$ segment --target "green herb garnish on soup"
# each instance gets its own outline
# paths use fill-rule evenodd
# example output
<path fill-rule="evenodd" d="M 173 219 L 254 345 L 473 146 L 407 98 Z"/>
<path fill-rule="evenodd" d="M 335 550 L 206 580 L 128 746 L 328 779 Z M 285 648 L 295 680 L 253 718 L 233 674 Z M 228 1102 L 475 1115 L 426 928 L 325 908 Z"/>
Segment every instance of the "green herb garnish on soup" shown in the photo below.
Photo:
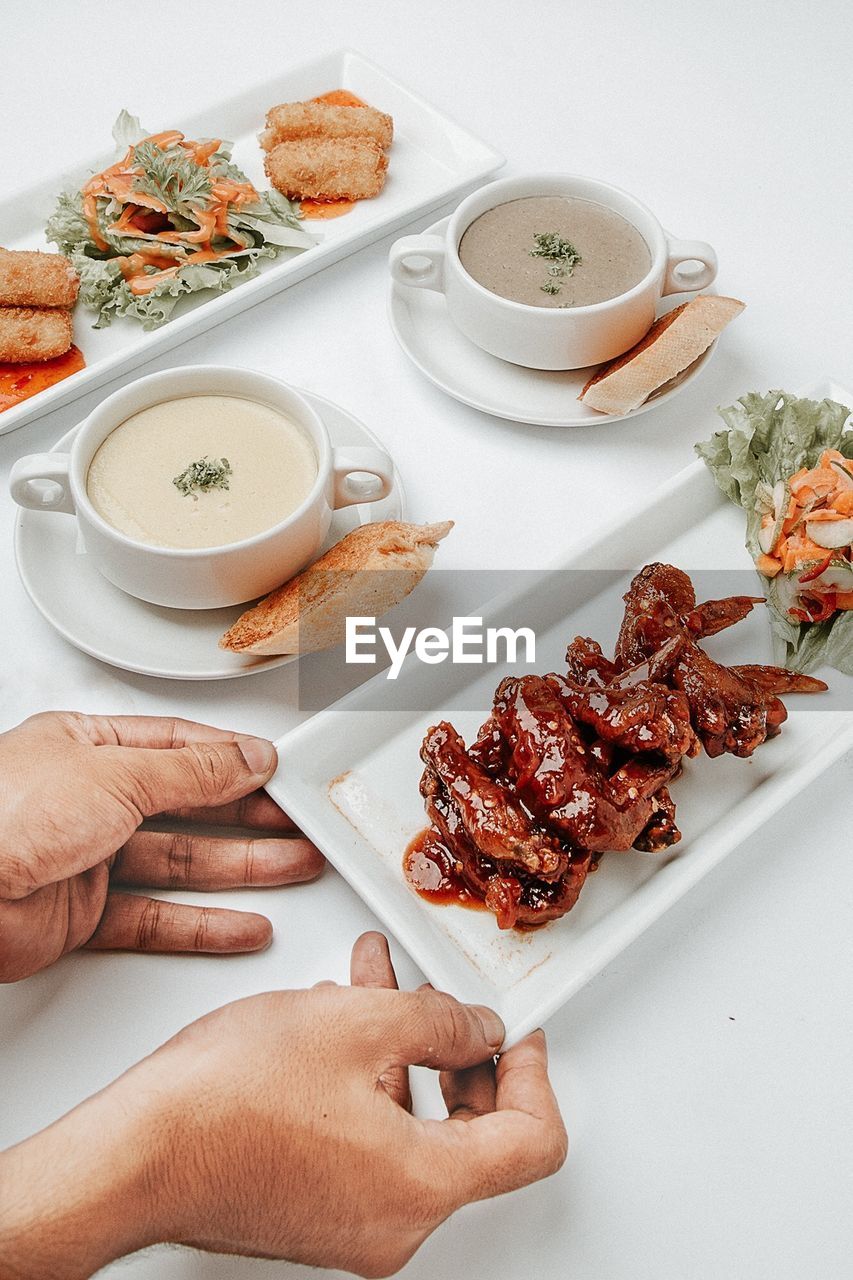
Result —
<path fill-rule="evenodd" d="M 173 483 L 185 497 L 197 492 L 207 492 L 216 488 L 229 490 L 229 478 L 232 473 L 232 468 L 227 458 L 210 459 L 206 456 L 191 463 L 177 476 L 173 478 Z"/>

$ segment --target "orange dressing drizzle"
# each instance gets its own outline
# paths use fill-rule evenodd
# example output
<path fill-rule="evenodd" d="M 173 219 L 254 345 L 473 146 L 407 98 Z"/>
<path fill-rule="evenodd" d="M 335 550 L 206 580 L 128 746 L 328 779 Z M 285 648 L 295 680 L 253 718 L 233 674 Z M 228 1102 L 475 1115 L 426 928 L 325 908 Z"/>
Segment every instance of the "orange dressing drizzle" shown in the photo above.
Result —
<path fill-rule="evenodd" d="M 0 412 L 9 409 L 85 367 L 85 361 L 79 349 L 72 345 L 66 353 L 47 361 L 0 364 Z"/>
<path fill-rule="evenodd" d="M 82 188 L 83 208 L 92 240 L 105 253 L 110 248 L 101 233 L 97 218 L 97 197 L 111 197 L 124 206 L 118 219 L 111 224 L 110 230 L 152 242 L 151 250 L 142 249 L 117 259 L 120 269 L 132 292 L 138 296 L 149 293 L 163 280 L 176 276 L 184 265 L 215 261 L 244 251 L 241 244 L 215 250 L 211 246 L 214 235 L 228 240 L 228 212 L 230 204 L 239 207 L 259 201 L 258 192 L 250 182 L 220 176 L 211 185 L 212 207 L 196 212 L 198 227 L 190 231 L 156 230 L 158 215 L 168 212 L 160 200 L 135 190 L 135 178 L 143 172 L 134 160 L 134 150 L 131 146 L 122 159 L 89 179 Z M 210 159 L 220 146 L 219 138 L 203 142 L 187 140 L 182 133 L 172 129 L 142 140 L 163 149 L 178 145 L 202 168 L 208 168 Z M 175 258 L 156 252 L 157 241 L 186 248 L 184 257 Z M 147 272 L 147 267 L 156 267 L 156 273 Z"/>

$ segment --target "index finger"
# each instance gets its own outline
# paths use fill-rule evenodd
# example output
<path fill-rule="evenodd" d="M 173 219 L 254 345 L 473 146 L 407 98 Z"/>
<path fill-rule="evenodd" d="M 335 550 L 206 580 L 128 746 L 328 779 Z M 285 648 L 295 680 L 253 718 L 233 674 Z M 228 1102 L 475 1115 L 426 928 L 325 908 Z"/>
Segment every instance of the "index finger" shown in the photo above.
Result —
<path fill-rule="evenodd" d="M 353 947 L 351 958 L 350 975 L 351 985 L 360 987 L 397 990 L 398 984 L 390 953 L 388 942 L 384 935 L 375 931 L 369 931 L 359 937 Z M 408 1072 L 406 1066 L 394 1066 L 379 1074 L 380 1082 L 394 1102 L 407 1111 L 412 1109 Z"/>
<path fill-rule="evenodd" d="M 500 1056 L 496 1069 L 496 1111 L 466 1121 L 450 1119 L 436 1124 L 433 1131 L 448 1157 L 448 1177 L 454 1206 L 512 1191 L 555 1173 L 564 1163 L 569 1148 L 566 1130 L 547 1072 L 547 1049 L 544 1034 L 540 1029 Z"/>

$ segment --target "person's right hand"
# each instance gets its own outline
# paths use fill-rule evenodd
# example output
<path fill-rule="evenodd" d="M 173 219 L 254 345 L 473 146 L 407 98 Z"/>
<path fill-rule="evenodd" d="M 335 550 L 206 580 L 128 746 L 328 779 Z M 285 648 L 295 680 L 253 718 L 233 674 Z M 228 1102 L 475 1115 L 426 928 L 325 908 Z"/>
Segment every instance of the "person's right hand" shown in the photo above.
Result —
<path fill-rule="evenodd" d="M 66 1223 L 54 1246 L 33 1253 L 33 1232 L 17 1236 L 57 1280 L 74 1280 L 90 1271 L 74 1268 L 67 1240 L 86 1240 L 90 1268 L 144 1245 L 165 1240 L 221 1252 L 286 1259 L 378 1277 L 396 1273 L 437 1226 L 461 1205 L 520 1187 L 557 1171 L 567 1154 L 566 1132 L 548 1078 L 544 1034 L 538 1031 L 493 1061 L 505 1035 L 501 1019 L 489 1009 L 465 1005 L 428 987 L 412 993 L 378 988 L 395 984 L 384 938 L 368 933 L 353 951 L 353 980 L 364 985 L 266 993 L 232 1003 L 196 1021 L 98 1096 L 20 1149 L 48 1141 L 35 1156 L 42 1170 L 51 1166 L 50 1134 L 65 1128 L 52 1142 L 81 1152 L 78 1164 L 96 1162 L 101 1194 L 88 1194 L 77 1176 L 67 1221 L 54 1201 L 49 1223 Z M 416 1063 L 438 1069 L 449 1118 L 442 1121 L 418 1119 L 408 1111 L 407 1067 Z M 67 1170 L 57 1170 L 54 1196 L 69 1201 Z M 105 1149 L 84 1152 L 85 1134 L 103 1133 Z M 26 1201 L 36 1222 L 43 1192 Z M 20 1169 L 11 1171 L 14 1186 L 22 1186 Z"/>

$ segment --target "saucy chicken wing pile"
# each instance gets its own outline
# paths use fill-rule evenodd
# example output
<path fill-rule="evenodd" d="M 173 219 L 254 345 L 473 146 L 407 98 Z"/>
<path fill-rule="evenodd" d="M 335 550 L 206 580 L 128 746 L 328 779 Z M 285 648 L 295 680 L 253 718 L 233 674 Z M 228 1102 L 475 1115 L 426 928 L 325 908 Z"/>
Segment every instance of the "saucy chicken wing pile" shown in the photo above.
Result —
<path fill-rule="evenodd" d="M 586 878 L 606 851 L 640 850 L 655 853 L 680 840 L 669 784 L 681 773 L 683 759 L 699 754 L 749 756 L 765 739 L 777 735 L 787 714 L 778 694 L 826 690 L 825 682 L 772 666 L 725 666 L 711 659 L 698 642 L 743 618 L 762 598 L 739 596 L 697 604 L 690 577 L 673 566 L 658 563 L 646 566 L 631 582 L 613 661 L 607 658 L 595 640 L 578 636 L 567 646 L 567 673 L 508 677 L 498 685 L 491 713 L 469 749 L 451 724 L 444 721 L 429 729 L 420 751 L 425 767 L 420 786 L 432 828 L 407 851 L 405 869 L 409 882 L 423 891 L 454 882 L 462 886 L 461 898 L 485 903 L 501 929 L 534 927 L 562 916 L 574 906 Z"/>

